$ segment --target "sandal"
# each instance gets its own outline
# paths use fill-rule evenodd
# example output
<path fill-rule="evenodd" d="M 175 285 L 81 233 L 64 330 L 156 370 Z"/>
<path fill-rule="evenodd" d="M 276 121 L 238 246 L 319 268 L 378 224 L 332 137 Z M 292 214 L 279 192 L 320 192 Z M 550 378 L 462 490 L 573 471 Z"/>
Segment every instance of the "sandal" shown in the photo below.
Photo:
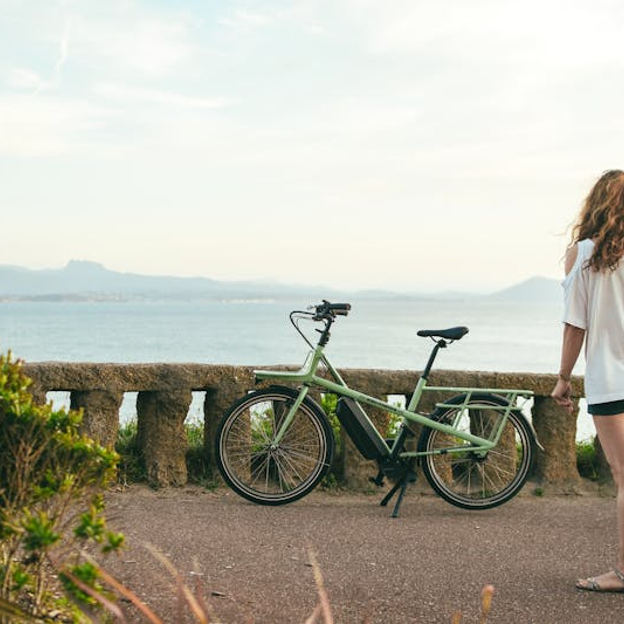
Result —
<path fill-rule="evenodd" d="M 612 571 L 617 577 L 621 583 L 621 587 L 613 588 L 602 588 L 594 577 L 590 577 L 581 581 L 577 581 L 575 585 L 577 589 L 596 592 L 611 593 L 624 593 L 624 574 L 618 569 L 614 568 Z M 585 583 L 587 584 L 580 584 Z"/>

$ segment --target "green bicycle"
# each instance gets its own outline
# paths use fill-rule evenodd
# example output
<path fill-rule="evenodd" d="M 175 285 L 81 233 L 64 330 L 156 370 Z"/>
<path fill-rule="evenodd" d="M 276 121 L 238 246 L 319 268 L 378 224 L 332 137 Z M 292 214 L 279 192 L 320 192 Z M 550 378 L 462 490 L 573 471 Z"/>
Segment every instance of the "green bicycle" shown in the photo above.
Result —
<path fill-rule="evenodd" d="M 291 323 L 312 349 L 298 372 L 255 370 L 256 380 L 295 384 L 297 388 L 277 385 L 251 392 L 234 403 L 219 423 L 215 443 L 217 465 L 226 483 L 239 495 L 260 505 L 281 505 L 300 499 L 314 489 L 331 466 L 335 437 L 325 412 L 308 394 L 312 387 L 339 396 L 336 412 L 341 424 L 364 458 L 377 461 L 378 473 L 371 481 L 382 487 L 385 476 L 396 482 L 381 502 L 384 507 L 399 492 L 392 516 L 397 517 L 407 485 L 414 480 L 417 462 L 433 490 L 451 504 L 468 509 L 487 509 L 503 504 L 519 493 L 530 473 L 539 444 L 531 424 L 520 411 L 533 392 L 522 390 L 436 387 L 427 385 L 429 375 L 439 350 L 460 339 L 469 331 L 466 327 L 419 331 L 418 336 L 431 338 L 435 344 L 408 404 L 405 409 L 349 388 L 323 352 L 330 339 L 330 329 L 338 316 L 347 316 L 351 304 L 323 302 L 304 311 L 294 310 L 290 315 Z M 400 419 L 400 425 L 393 439 L 384 439 L 363 409 L 363 405 L 382 409 Z M 437 405 L 430 414 L 419 413 L 417 409 L 424 391 L 459 393 Z M 303 319 L 324 324 L 317 344 L 313 345 L 298 325 Z M 411 427 L 415 422 L 423 427 L 415 450 L 408 450 L 405 443 L 416 435 Z M 331 379 L 317 374 L 322 364 Z"/>

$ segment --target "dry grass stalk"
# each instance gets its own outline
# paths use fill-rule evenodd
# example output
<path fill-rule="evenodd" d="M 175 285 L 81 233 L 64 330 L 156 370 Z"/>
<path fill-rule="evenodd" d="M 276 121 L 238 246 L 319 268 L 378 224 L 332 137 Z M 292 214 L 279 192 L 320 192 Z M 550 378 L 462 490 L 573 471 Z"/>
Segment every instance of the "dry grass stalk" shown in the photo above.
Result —
<path fill-rule="evenodd" d="M 491 604 L 493 595 L 495 591 L 494 586 L 490 585 L 485 585 L 482 590 L 481 595 L 481 599 L 482 613 L 480 621 L 481 624 L 485 624 L 491 608 Z"/>
<path fill-rule="evenodd" d="M 95 563 L 99 578 L 128 600 L 153 624 L 165 624 L 139 597 L 131 590 L 120 583 L 96 564 Z"/>
<path fill-rule="evenodd" d="M 178 593 L 185 600 L 199 624 L 208 624 L 209 620 L 208 615 L 202 608 L 199 602 L 195 596 L 184 582 L 181 575 L 175 567 L 166 557 L 150 544 L 147 547 L 155 558 L 158 559 L 169 572 L 175 580 Z"/>
<path fill-rule="evenodd" d="M 322 615 L 324 624 L 333 624 L 333 618 L 327 593 L 325 589 L 323 577 L 315 555 L 312 549 L 308 546 L 308 555 L 311 566 L 312 566 L 319 599 L 319 603 L 310 617 L 306 622 L 306 624 L 314 624 L 319 616 Z"/>

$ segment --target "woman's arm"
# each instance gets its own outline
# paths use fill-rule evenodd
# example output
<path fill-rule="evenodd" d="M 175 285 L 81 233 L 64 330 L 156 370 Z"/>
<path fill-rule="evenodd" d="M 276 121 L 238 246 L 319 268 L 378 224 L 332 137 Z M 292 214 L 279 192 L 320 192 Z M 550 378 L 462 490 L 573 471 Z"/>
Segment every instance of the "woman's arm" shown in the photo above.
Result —
<path fill-rule="evenodd" d="M 572 371 L 580 353 L 584 339 L 585 334 L 585 330 L 566 323 L 564 329 L 559 378 L 551 396 L 558 404 L 563 406 L 571 413 L 573 409 L 573 404 L 571 396 L 571 385 L 570 380 Z"/>
<path fill-rule="evenodd" d="M 571 396 L 571 388 L 570 379 L 572 371 L 578 359 L 583 343 L 585 334 L 585 330 L 575 326 L 565 323 L 564 327 L 559 378 L 551 396 L 558 404 L 563 406 L 571 413 L 573 409 L 573 404 Z M 576 261 L 578 250 L 576 243 L 567 250 L 565 260 L 565 269 L 566 275 L 571 271 Z"/>

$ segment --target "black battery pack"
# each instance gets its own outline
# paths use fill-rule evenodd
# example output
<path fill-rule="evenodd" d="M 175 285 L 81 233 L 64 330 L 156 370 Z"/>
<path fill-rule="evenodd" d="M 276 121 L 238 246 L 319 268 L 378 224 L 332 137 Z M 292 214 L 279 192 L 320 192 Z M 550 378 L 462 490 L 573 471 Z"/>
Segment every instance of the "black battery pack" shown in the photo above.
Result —
<path fill-rule="evenodd" d="M 360 405 L 355 401 L 349 398 L 343 397 L 338 400 L 336 411 L 339 421 L 364 458 L 371 460 L 380 459 L 389 456 L 389 450 L 385 445 L 384 440 L 367 417 Z"/>

